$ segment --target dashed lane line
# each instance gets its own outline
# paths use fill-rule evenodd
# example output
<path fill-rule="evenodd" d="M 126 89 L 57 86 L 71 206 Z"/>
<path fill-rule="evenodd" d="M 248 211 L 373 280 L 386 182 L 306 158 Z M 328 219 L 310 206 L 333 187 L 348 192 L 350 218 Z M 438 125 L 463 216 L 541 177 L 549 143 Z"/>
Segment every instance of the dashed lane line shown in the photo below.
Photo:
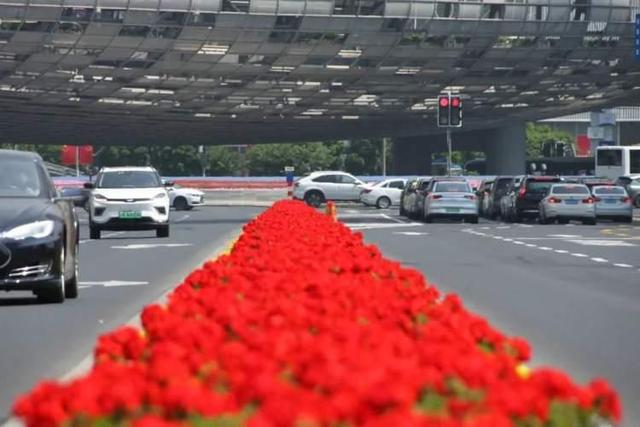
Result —
<path fill-rule="evenodd" d="M 607 263 L 610 262 L 606 259 L 598 257 L 591 257 L 590 259 L 595 262 L 602 263 Z"/>
<path fill-rule="evenodd" d="M 567 254 L 570 252 L 566 250 L 554 250 L 554 252 L 561 254 Z"/>
<path fill-rule="evenodd" d="M 633 266 L 628 264 L 622 263 L 615 263 L 614 266 L 624 268 L 633 268 Z"/>
<path fill-rule="evenodd" d="M 582 258 L 587 258 L 588 256 L 587 254 L 579 253 L 571 253 L 572 256 Z"/>

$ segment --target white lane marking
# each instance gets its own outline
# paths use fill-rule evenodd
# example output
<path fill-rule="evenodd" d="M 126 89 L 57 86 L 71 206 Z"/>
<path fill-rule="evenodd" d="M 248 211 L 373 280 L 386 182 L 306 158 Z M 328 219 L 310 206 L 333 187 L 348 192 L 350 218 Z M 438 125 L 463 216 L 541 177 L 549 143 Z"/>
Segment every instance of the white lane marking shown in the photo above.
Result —
<path fill-rule="evenodd" d="M 124 234 L 126 232 L 122 231 L 118 231 L 120 232 L 107 233 L 102 236 L 104 237 L 112 237 Z"/>
<path fill-rule="evenodd" d="M 534 248 L 538 246 L 534 244 L 525 244 L 526 247 Z"/>
<path fill-rule="evenodd" d="M 178 223 L 184 221 L 189 218 L 190 218 L 190 215 L 188 214 L 174 221 L 176 223 Z"/>
<path fill-rule="evenodd" d="M 484 230 L 489 230 L 490 228 L 491 227 L 484 226 L 483 227 L 479 227 Z"/>
<path fill-rule="evenodd" d="M 575 227 L 575 224 L 565 224 L 566 227 Z"/>
<path fill-rule="evenodd" d="M 589 259 L 593 260 L 592 261 L 600 263 L 605 263 L 609 262 L 608 260 L 603 258 L 597 257 L 593 257 Z"/>
<path fill-rule="evenodd" d="M 540 246 L 542 247 L 538 247 L 538 249 L 546 251 L 549 251 L 554 250 L 552 248 L 548 247 Z"/>
<path fill-rule="evenodd" d="M 566 254 L 570 252 L 566 250 L 565 250 L 554 250 L 554 252 L 561 254 Z"/>
<path fill-rule="evenodd" d="M 613 264 L 614 266 L 624 268 L 633 268 L 633 266 L 628 264 L 620 263 L 617 263 Z"/>
<path fill-rule="evenodd" d="M 510 238 L 503 238 L 504 241 L 508 242 L 512 242 L 514 240 Z"/>
<path fill-rule="evenodd" d="M 381 214 L 382 217 L 390 220 L 395 222 L 404 224 L 407 222 L 400 219 L 396 218 L 395 218 L 386 214 Z"/>
<path fill-rule="evenodd" d="M 571 253 L 571 255 L 575 257 L 584 258 L 588 257 L 588 255 L 587 254 L 579 253 Z"/>
<path fill-rule="evenodd" d="M 143 281 L 126 281 L 110 280 L 108 281 L 84 281 L 78 282 L 79 288 L 88 288 L 93 286 L 114 287 L 132 286 L 147 285 L 149 284 L 149 282 Z"/>
<path fill-rule="evenodd" d="M 494 239 L 502 240 L 505 239 L 501 236 L 493 236 Z"/>
<path fill-rule="evenodd" d="M 594 240 L 575 240 L 571 239 L 566 241 L 569 242 L 574 243 L 586 246 L 594 246 L 617 247 L 633 247 L 637 245 L 619 240 L 604 240 L 600 239 Z"/>
<path fill-rule="evenodd" d="M 581 238 L 584 236 L 572 234 L 550 234 L 547 236 L 551 237 L 568 238 Z"/>
<path fill-rule="evenodd" d="M 170 243 L 166 244 L 138 244 L 120 245 L 110 247 L 113 249 L 142 249 L 163 248 L 169 248 L 184 247 L 193 246 L 193 244 L 187 243 Z"/>
<path fill-rule="evenodd" d="M 527 224 L 519 224 L 519 227 L 524 228 L 533 228 L 533 225 Z"/>
<path fill-rule="evenodd" d="M 512 227 L 510 226 L 500 226 L 496 227 L 496 229 L 508 229 Z"/>
<path fill-rule="evenodd" d="M 524 245 L 525 243 L 521 241 L 514 241 L 511 243 L 518 245 Z"/>
<path fill-rule="evenodd" d="M 414 236 L 418 236 L 427 235 L 430 233 L 424 232 L 395 232 L 393 234 L 399 235 Z"/>

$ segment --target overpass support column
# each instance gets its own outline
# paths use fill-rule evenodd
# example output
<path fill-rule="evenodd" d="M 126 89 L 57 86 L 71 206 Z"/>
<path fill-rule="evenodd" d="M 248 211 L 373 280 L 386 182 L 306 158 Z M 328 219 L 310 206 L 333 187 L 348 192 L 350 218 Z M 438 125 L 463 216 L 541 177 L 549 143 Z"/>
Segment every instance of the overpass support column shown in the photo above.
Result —
<path fill-rule="evenodd" d="M 431 172 L 431 163 L 432 151 L 427 139 L 427 137 L 412 137 L 410 138 L 395 138 L 393 145 L 392 173 L 395 175 L 429 175 Z"/>
<path fill-rule="evenodd" d="M 486 173 L 490 175 L 516 175 L 525 173 L 526 153 L 526 142 L 525 123 L 521 122 L 499 128 L 490 130 L 486 132 L 484 140 L 484 148 L 487 158 L 487 166 Z"/>

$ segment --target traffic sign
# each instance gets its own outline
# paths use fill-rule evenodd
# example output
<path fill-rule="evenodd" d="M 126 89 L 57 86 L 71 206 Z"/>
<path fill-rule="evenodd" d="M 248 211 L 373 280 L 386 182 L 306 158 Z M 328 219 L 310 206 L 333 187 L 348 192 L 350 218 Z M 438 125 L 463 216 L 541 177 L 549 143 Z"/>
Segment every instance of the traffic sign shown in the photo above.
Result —
<path fill-rule="evenodd" d="M 637 13 L 635 17 L 635 59 L 640 62 L 640 13 Z"/>

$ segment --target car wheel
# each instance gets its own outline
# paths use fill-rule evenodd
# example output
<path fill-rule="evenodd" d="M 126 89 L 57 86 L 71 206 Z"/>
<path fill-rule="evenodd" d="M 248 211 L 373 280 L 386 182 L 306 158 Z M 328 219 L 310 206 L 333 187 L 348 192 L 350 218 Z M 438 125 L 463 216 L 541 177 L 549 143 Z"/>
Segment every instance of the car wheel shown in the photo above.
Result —
<path fill-rule="evenodd" d="M 583 225 L 596 225 L 597 223 L 597 222 L 596 218 L 590 218 L 586 219 L 583 219 L 582 222 Z"/>
<path fill-rule="evenodd" d="M 634 204 L 636 208 L 640 208 L 640 194 L 639 194 L 635 197 L 634 202 Z"/>
<path fill-rule="evenodd" d="M 387 209 L 390 207 L 391 203 L 390 199 L 388 197 L 384 196 L 383 196 L 377 199 L 376 206 L 378 209 Z"/>
<path fill-rule="evenodd" d="M 307 192 L 304 197 L 304 201 L 310 206 L 311 206 L 315 208 L 319 207 L 323 202 L 324 201 L 324 197 L 321 192 L 313 190 L 308 192 Z"/>
<path fill-rule="evenodd" d="M 78 294 L 78 287 L 79 265 L 78 257 L 79 253 L 79 246 L 77 243 L 74 258 L 74 267 L 73 276 L 65 282 L 65 298 L 77 298 Z"/>
<path fill-rule="evenodd" d="M 100 228 L 92 224 L 90 224 L 90 239 L 95 240 L 100 239 L 101 237 L 101 232 Z"/>
<path fill-rule="evenodd" d="M 622 219 L 622 222 L 627 223 L 632 223 L 633 221 L 633 217 L 631 216 L 627 217 L 623 217 Z"/>
<path fill-rule="evenodd" d="M 160 226 L 160 227 L 156 229 L 156 237 L 161 238 L 168 238 L 170 234 L 170 232 L 169 225 L 163 225 L 165 226 Z"/>
<path fill-rule="evenodd" d="M 473 224 L 478 224 L 479 220 L 478 216 L 473 216 L 469 218 L 469 222 Z"/>
<path fill-rule="evenodd" d="M 187 210 L 189 206 L 187 200 L 183 197 L 177 197 L 174 201 L 173 205 L 175 209 L 179 211 L 183 210 Z"/>
<path fill-rule="evenodd" d="M 54 283 L 52 283 L 52 288 L 47 289 L 40 291 L 37 295 L 38 299 L 43 302 L 52 303 L 62 303 L 65 298 L 66 283 L 65 278 L 65 250 L 64 248 L 60 251 L 60 255 L 58 260 L 60 273 L 58 279 L 55 279 Z"/>
<path fill-rule="evenodd" d="M 570 223 L 569 222 L 569 220 L 565 218 L 558 218 L 558 221 L 557 219 L 558 224 L 562 224 L 562 225 Z"/>
<path fill-rule="evenodd" d="M 427 215 L 424 216 L 424 222 L 427 223 L 432 223 L 433 221 L 433 217 L 427 214 Z"/>

